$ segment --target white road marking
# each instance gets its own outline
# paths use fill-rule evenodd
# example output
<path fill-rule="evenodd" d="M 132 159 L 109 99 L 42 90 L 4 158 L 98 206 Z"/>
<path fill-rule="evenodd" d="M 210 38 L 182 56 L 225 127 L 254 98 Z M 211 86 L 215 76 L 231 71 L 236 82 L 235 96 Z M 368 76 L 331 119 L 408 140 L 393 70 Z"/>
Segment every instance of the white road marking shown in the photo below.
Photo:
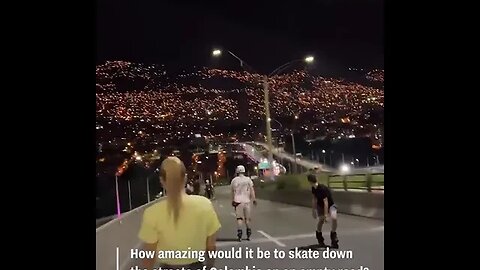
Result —
<path fill-rule="evenodd" d="M 117 247 L 116 250 L 116 270 L 119 270 L 119 247 Z"/>
<path fill-rule="evenodd" d="M 262 238 L 252 239 L 251 241 L 233 242 L 217 242 L 217 246 L 220 247 L 232 246 L 244 244 L 253 244 L 260 243 L 275 242 L 274 240 L 278 241 L 280 240 L 284 241 L 301 239 L 306 238 L 315 238 L 315 233 L 308 233 L 304 234 L 290 235 L 278 237 L 273 238 L 273 237 L 269 238 L 264 235 L 267 238 Z M 353 235 L 371 232 L 380 231 L 384 230 L 384 225 L 375 227 L 365 230 L 351 230 L 347 231 L 339 232 L 339 236 Z M 257 231 L 262 234 L 265 232 Z"/>
<path fill-rule="evenodd" d="M 218 206 L 221 208 L 223 208 L 223 205 L 221 204 Z"/>
<path fill-rule="evenodd" d="M 236 217 L 236 214 L 232 212 L 230 212 L 231 215 L 235 217 Z"/>
<path fill-rule="evenodd" d="M 271 241 L 278 245 L 278 246 L 285 247 L 286 245 L 279 241 L 275 238 L 264 232 L 260 230 L 258 230 L 258 232 Z"/>

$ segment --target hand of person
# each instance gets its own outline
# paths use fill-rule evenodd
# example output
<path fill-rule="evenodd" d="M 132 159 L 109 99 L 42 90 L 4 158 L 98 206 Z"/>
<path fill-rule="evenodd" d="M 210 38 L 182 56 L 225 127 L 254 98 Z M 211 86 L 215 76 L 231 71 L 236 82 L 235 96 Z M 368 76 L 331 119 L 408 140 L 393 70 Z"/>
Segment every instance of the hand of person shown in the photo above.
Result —
<path fill-rule="evenodd" d="M 328 218 L 329 218 L 328 214 L 325 214 L 323 218 L 324 218 L 324 222 L 327 223 L 328 223 Z"/>

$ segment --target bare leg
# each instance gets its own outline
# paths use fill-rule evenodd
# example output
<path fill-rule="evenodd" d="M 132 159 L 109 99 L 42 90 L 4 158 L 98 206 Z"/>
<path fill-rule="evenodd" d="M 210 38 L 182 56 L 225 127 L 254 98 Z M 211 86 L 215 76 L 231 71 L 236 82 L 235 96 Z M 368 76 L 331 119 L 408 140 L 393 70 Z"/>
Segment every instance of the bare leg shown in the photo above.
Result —
<path fill-rule="evenodd" d="M 251 222 L 251 212 L 250 204 L 245 204 L 244 208 L 244 212 L 245 222 L 246 228 L 247 240 L 249 240 L 251 235 L 251 230 L 250 226 Z"/>

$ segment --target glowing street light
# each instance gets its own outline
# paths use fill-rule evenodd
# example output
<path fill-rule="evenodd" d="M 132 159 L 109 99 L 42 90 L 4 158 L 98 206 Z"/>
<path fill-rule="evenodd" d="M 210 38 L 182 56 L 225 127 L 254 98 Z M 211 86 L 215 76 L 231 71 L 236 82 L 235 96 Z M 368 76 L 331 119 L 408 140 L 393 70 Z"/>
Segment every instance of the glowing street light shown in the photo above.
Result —
<path fill-rule="evenodd" d="M 312 56 L 307 56 L 304 60 L 306 61 L 304 62 L 311 63 L 314 61 L 314 57 Z"/>
<path fill-rule="evenodd" d="M 341 172 L 344 173 L 348 173 L 350 171 L 350 167 L 347 165 L 345 164 L 341 166 Z"/>
<path fill-rule="evenodd" d="M 212 51 L 212 55 L 215 56 L 220 56 L 222 53 L 222 51 L 218 49 L 216 49 Z"/>

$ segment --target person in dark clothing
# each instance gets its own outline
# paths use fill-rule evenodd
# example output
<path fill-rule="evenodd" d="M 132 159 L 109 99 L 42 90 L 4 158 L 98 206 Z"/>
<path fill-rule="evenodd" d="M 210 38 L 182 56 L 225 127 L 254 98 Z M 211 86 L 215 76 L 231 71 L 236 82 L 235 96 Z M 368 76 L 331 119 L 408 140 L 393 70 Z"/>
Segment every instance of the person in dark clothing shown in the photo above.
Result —
<path fill-rule="evenodd" d="M 318 243 L 321 247 L 325 247 L 324 239 L 322 233 L 322 228 L 324 223 L 330 218 L 332 223 L 330 236 L 331 240 L 331 248 L 338 248 L 338 240 L 336 231 L 337 225 L 337 209 L 332 196 L 330 189 L 326 186 L 322 184 L 319 184 L 314 174 L 309 174 L 307 177 L 308 182 L 312 185 L 312 215 L 314 219 L 319 218 L 316 231 L 316 236 Z"/>
<path fill-rule="evenodd" d="M 193 181 L 192 180 L 188 181 L 185 185 L 185 190 L 187 195 L 194 195 Z"/>
<path fill-rule="evenodd" d="M 214 190 L 213 185 L 210 181 L 211 180 L 206 179 L 205 182 L 205 196 L 210 199 L 213 199 L 214 194 Z"/>
<path fill-rule="evenodd" d="M 200 179 L 196 177 L 195 179 L 194 177 L 193 184 L 193 194 L 195 195 L 199 195 L 200 193 Z"/>

